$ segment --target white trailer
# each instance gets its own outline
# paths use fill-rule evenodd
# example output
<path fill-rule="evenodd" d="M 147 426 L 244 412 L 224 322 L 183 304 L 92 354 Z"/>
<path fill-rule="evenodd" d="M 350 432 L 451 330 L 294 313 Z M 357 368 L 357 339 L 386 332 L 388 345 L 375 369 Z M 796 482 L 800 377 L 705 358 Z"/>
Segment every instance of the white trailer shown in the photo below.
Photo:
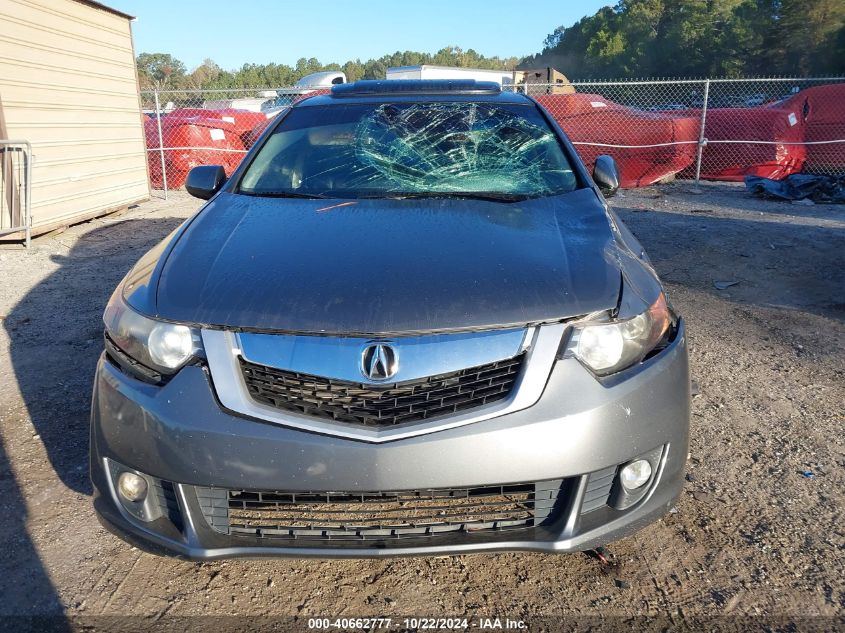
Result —
<path fill-rule="evenodd" d="M 330 88 L 334 85 L 345 83 L 346 79 L 345 73 L 338 71 L 324 71 L 310 74 L 305 76 L 296 82 L 293 87 L 260 92 L 258 98 L 245 98 L 205 101 L 203 107 L 209 109 L 221 109 L 234 108 L 274 114 L 288 106 L 298 96 L 310 93 L 316 90 Z"/>
<path fill-rule="evenodd" d="M 491 81 L 503 86 L 510 86 L 513 82 L 513 71 L 466 68 L 431 65 L 417 65 L 415 66 L 404 66 L 388 68 L 386 72 L 386 80 L 416 79 L 474 79 L 480 81 Z"/>

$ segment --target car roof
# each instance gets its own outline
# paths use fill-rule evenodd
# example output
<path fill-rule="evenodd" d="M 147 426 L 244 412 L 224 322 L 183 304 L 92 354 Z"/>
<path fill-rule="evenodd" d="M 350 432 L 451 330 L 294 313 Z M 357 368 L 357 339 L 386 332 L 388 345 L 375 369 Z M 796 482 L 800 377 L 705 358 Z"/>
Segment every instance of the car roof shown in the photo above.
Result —
<path fill-rule="evenodd" d="M 295 105 L 300 107 L 348 103 L 362 103 L 383 102 L 387 100 L 396 102 L 403 101 L 414 102 L 435 100 L 440 101 L 479 101 L 499 103 L 528 104 L 532 101 L 521 93 L 503 92 L 498 84 L 494 82 L 465 79 L 455 80 L 366 80 L 333 86 L 329 95 L 322 95 L 304 99 Z"/>

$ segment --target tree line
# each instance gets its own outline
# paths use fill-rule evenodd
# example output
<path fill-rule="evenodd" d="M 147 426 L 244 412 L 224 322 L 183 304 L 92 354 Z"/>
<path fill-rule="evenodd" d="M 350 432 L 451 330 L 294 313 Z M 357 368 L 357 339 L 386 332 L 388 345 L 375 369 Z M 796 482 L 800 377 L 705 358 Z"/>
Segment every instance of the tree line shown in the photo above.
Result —
<path fill-rule="evenodd" d="M 691 77 L 733 77 L 771 75 L 839 75 L 845 73 L 845 2 L 841 0 L 620 0 L 614 7 L 606 7 L 568 27 L 560 26 L 545 39 L 543 51 L 522 61 L 527 66 L 554 66 L 572 78 Z"/>
<path fill-rule="evenodd" d="M 224 70 L 210 58 L 189 72 L 184 63 L 167 53 L 142 53 L 136 58 L 141 89 L 224 89 L 290 86 L 306 74 L 329 70 L 344 71 L 349 81 L 384 78 L 387 67 L 423 64 L 498 69 L 554 67 L 573 79 L 652 77 L 730 77 L 772 75 L 798 75 L 845 74 L 845 0 L 620 0 L 614 7 L 606 7 L 570 26 L 560 26 L 546 37 L 542 51 L 524 58 L 489 57 L 456 46 L 446 47 L 432 54 L 412 51 L 398 52 L 363 62 L 359 59 L 325 64 L 314 58 L 300 58 L 294 66 L 283 64 L 245 64 L 238 70 Z"/>
<path fill-rule="evenodd" d="M 518 57 L 505 58 L 484 56 L 471 49 L 466 50 L 453 46 L 444 48 L 433 54 L 410 51 L 399 52 L 363 62 L 359 59 L 351 60 L 341 64 L 335 63 L 323 64 L 315 58 L 300 58 L 294 66 L 283 64 L 244 64 L 240 69 L 229 71 L 223 69 L 210 59 L 206 59 L 201 65 L 189 72 L 184 63 L 167 53 L 141 53 L 136 59 L 141 90 L 157 89 L 164 90 L 261 88 L 276 88 L 290 86 L 305 75 L 320 71 L 344 71 L 349 82 L 361 79 L 384 79 L 388 67 L 427 64 L 473 68 L 512 69 L 521 61 Z"/>

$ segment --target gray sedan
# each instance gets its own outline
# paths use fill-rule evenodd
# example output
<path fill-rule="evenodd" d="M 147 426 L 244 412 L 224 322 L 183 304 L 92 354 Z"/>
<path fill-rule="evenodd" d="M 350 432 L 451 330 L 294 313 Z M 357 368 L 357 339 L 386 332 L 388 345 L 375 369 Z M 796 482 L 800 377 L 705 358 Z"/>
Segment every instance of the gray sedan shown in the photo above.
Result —
<path fill-rule="evenodd" d="M 502 93 L 495 84 L 469 81 L 381 81 L 336 85 L 330 94 L 302 99 L 277 117 L 231 176 L 213 165 L 191 171 L 186 189 L 208 203 L 138 262 L 116 289 L 105 311 L 105 348 L 95 376 L 91 431 L 91 473 L 98 516 L 107 528 L 143 549 L 200 559 L 241 556 L 361 557 L 522 550 L 557 552 L 589 549 L 630 534 L 667 513 L 680 491 L 688 445 L 689 383 L 684 323 L 673 309 L 644 250 L 604 201 L 619 186 L 616 165 L 603 155 L 588 173 L 564 134 L 544 110 L 526 95 Z"/>

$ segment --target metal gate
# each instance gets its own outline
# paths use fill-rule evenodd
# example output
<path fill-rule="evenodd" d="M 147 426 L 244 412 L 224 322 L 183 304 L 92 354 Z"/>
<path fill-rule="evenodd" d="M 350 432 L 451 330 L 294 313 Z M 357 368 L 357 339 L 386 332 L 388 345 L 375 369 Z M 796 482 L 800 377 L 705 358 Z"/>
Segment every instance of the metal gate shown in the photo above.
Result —
<path fill-rule="evenodd" d="M 23 232 L 25 236 L 26 246 L 30 247 L 31 231 L 31 146 L 28 141 L 8 140 L 0 139 L 0 236 Z"/>

